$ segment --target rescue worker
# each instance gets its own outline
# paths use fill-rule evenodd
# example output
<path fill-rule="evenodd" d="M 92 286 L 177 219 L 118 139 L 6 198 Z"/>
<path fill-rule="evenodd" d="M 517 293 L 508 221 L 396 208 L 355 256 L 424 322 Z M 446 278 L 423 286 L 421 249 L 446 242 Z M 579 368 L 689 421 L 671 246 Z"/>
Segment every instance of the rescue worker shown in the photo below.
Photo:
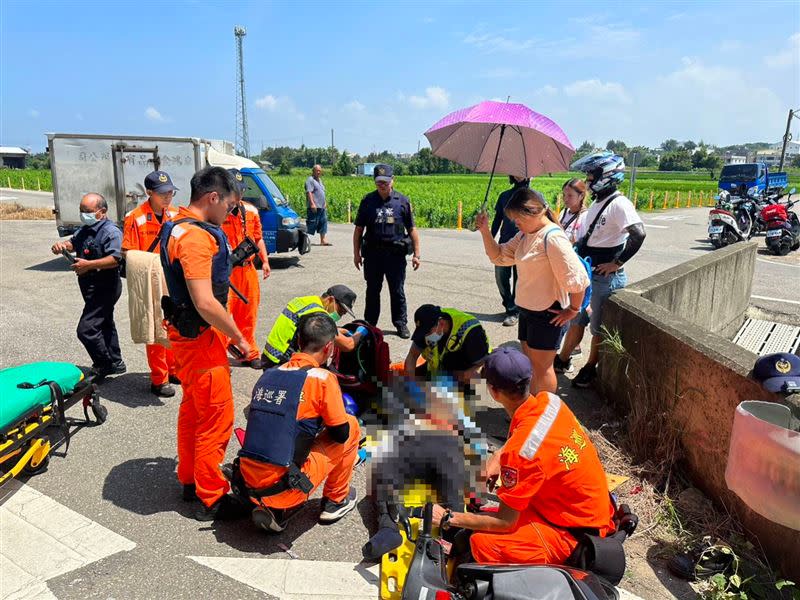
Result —
<path fill-rule="evenodd" d="M 262 368 L 269 368 L 283 364 L 288 361 L 297 348 L 296 338 L 297 324 L 300 318 L 305 315 L 315 313 L 327 314 L 336 322 L 347 313 L 355 317 L 352 309 L 357 297 L 351 289 L 343 285 L 334 285 L 320 296 L 311 296 L 297 297 L 291 300 L 278 316 L 270 331 L 261 356 Z M 361 326 L 354 333 L 339 328 L 334 340 L 335 346 L 345 352 L 353 351 L 361 339 L 370 333 L 365 326 Z"/>
<path fill-rule="evenodd" d="M 241 365 L 261 369 L 261 362 L 255 340 L 255 333 L 260 302 L 260 286 L 256 269 L 252 257 L 248 257 L 242 263 L 233 265 L 230 282 L 247 300 L 247 304 L 234 292 L 230 291 L 228 301 L 229 312 L 251 348 L 250 355 L 241 358 Z M 264 242 L 259 212 L 252 204 L 243 200 L 242 195 L 248 188 L 239 169 L 227 169 L 237 182 L 237 200 L 235 206 L 222 225 L 230 246 L 235 249 L 247 239 L 254 244 L 262 264 L 262 276 L 265 281 L 270 274 L 267 249 Z"/>
<path fill-rule="evenodd" d="M 114 223 L 107 218 L 108 206 L 104 197 L 98 193 L 87 193 L 80 201 L 80 219 L 83 224 L 70 240 L 56 242 L 50 249 L 55 255 L 65 250 L 76 253 L 76 261 L 70 266 L 78 277 L 78 283 L 85 304 L 77 328 L 77 337 L 87 350 L 96 373 L 96 381 L 101 381 L 109 375 L 126 373 L 126 366 L 122 359 L 117 332 L 114 321 L 114 308 L 122 292 L 120 272 L 121 246 L 122 233 Z"/>
<path fill-rule="evenodd" d="M 195 173 L 191 180 L 190 206 L 180 208 L 175 219 L 165 224 L 161 240 L 161 259 L 169 294 L 162 299 L 162 304 L 183 393 L 177 424 L 178 455 L 177 478 L 183 485 L 184 499 L 191 500 L 196 495 L 204 506 L 194 514 L 197 520 L 206 521 L 238 517 L 242 507 L 228 492 L 229 484 L 220 469 L 233 428 L 234 408 L 226 343 L 228 339 L 246 356 L 250 356 L 250 346 L 225 308 L 228 297 L 230 271 L 229 260 L 230 248 L 220 226 L 236 202 L 236 182 L 222 167 L 207 167 Z"/>
<path fill-rule="evenodd" d="M 535 563 L 564 564 L 578 544 L 573 533 L 585 532 L 604 537 L 614 533 L 613 508 L 603 467 L 592 443 L 571 410 L 554 393 L 542 392 L 535 396 L 530 395 L 531 365 L 526 356 L 513 348 L 498 348 L 485 361 L 483 372 L 490 394 L 504 408 L 511 418 L 508 441 L 487 462 L 487 487 L 492 491 L 498 478 L 502 484 L 495 490 L 501 504 L 495 515 L 455 512 L 434 504 L 433 521 L 445 530 L 454 527 L 475 531 L 470 538 L 472 557 L 477 563 Z"/>
<path fill-rule="evenodd" d="M 393 168 L 386 164 L 377 164 L 374 169 L 375 191 L 363 197 L 357 213 L 353 237 L 354 265 L 360 270 L 363 262 L 365 280 L 367 284 L 364 320 L 376 327 L 380 314 L 380 295 L 385 277 L 389 288 L 392 321 L 400 338 L 407 339 L 411 336 L 407 326 L 407 307 L 404 287 L 406 271 L 406 255 L 411 252 L 413 269 L 417 270 L 420 265 L 420 245 L 419 236 L 414 224 L 411 205 L 408 198 L 393 189 Z"/>
<path fill-rule="evenodd" d="M 299 351 L 294 353 L 287 364 L 266 371 L 257 382 L 253 392 L 244 442 L 234 472 L 235 485 L 256 505 L 252 513 L 253 523 L 269 532 L 281 532 L 294 509 L 303 505 L 318 486 L 325 481 L 320 522 L 329 523 L 339 520 L 356 506 L 356 490 L 351 484 L 360 435 L 360 428 L 355 417 L 346 413 L 340 386 L 335 375 L 323 367 L 330 359 L 335 347 L 336 325 L 329 315 L 318 312 L 304 315 L 298 322 L 297 329 Z"/>
<path fill-rule="evenodd" d="M 404 361 L 404 373 L 410 376 L 426 374 L 430 377 L 440 374 L 446 374 L 454 378 L 460 383 L 466 385 L 478 376 L 481 364 L 490 351 L 488 337 L 480 322 L 473 316 L 452 308 L 443 308 L 430 304 L 426 304 L 419 307 L 414 315 L 415 327 L 411 346 Z M 425 364 L 417 368 L 417 360 L 421 356 L 426 360 Z"/>
<path fill-rule="evenodd" d="M 145 177 L 144 184 L 148 200 L 128 213 L 124 219 L 122 246 L 123 255 L 130 250 L 160 253 L 159 236 L 164 223 L 172 219 L 178 212 L 170 205 L 177 189 L 168 174 L 163 171 L 153 171 Z M 175 374 L 175 364 L 172 350 L 159 344 L 146 344 L 146 354 L 150 371 L 151 393 L 160 397 L 171 397 L 175 395 L 175 390 L 171 383 L 180 383 Z"/>

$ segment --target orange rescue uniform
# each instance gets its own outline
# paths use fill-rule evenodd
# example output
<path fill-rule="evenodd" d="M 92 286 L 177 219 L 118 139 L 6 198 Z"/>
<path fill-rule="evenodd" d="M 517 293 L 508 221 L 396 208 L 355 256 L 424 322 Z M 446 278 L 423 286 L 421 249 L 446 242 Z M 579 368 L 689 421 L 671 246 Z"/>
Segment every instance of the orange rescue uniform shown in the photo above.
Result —
<path fill-rule="evenodd" d="M 342 502 L 348 495 L 358 448 L 360 429 L 356 418 L 345 412 L 340 386 L 334 374 L 323 368 L 308 354 L 296 351 L 287 363 L 277 368 L 287 370 L 311 366 L 303 386 L 301 399 L 298 407 L 297 420 L 320 419 L 327 426 L 332 427 L 349 422 L 349 437 L 345 443 L 335 443 L 324 430 L 312 444 L 310 452 L 301 469 L 312 482 L 314 489 L 308 495 L 297 489 L 288 490 L 272 496 L 260 498 L 261 503 L 267 507 L 279 509 L 291 508 L 307 501 L 310 494 L 325 480 L 323 495 L 334 502 Z M 240 461 L 241 473 L 248 487 L 254 489 L 271 486 L 284 476 L 288 469 L 241 456 Z M 259 499 L 252 499 L 257 505 Z"/>
<path fill-rule="evenodd" d="M 249 300 L 247 305 L 232 291 L 229 293 L 228 306 L 229 311 L 234 321 L 251 348 L 251 354 L 244 360 L 251 360 L 259 358 L 258 346 L 255 341 L 255 334 L 258 310 L 260 302 L 260 286 L 258 274 L 251 257 L 244 265 L 232 269 L 230 280 L 231 284 Z M 239 214 L 229 214 L 222 226 L 232 248 L 236 248 L 246 237 L 257 243 L 262 239 L 263 234 L 258 209 L 248 202 L 242 201 L 239 205 Z"/>
<path fill-rule="evenodd" d="M 516 529 L 508 533 L 474 533 L 470 539 L 473 557 L 477 563 L 540 563 L 563 564 L 578 544 L 566 528 L 596 528 L 602 537 L 614 533 L 613 510 L 604 470 L 594 447 L 571 410 L 554 394 L 543 392 L 531 397 L 516 410 L 511 421 L 508 440 L 500 451 L 501 487 L 496 491 L 500 500 L 520 513 Z"/>
<path fill-rule="evenodd" d="M 149 251 L 159 254 L 161 245 L 155 241 L 160 232 L 163 223 L 174 218 L 177 213 L 177 209 L 169 208 L 165 209 L 160 222 L 152 208 L 149 200 L 126 214 L 123 229 L 122 250 L 130 250 Z M 170 375 L 175 375 L 175 360 L 171 350 L 159 344 L 146 344 L 146 354 L 150 372 L 151 384 L 158 386 L 167 383 Z"/>
<path fill-rule="evenodd" d="M 176 363 L 176 372 L 181 381 L 183 397 L 179 410 L 177 428 L 178 455 L 177 478 L 183 484 L 195 484 L 197 497 L 209 508 L 228 492 L 229 484 L 220 469 L 233 428 L 234 407 L 225 337 L 212 327 L 208 327 L 196 338 L 185 338 L 170 324 L 168 332 Z M 189 222 L 174 227 L 166 251 L 171 261 L 180 260 L 185 279 L 211 279 L 213 257 L 218 251 L 217 243 L 211 234 Z M 196 215 L 182 206 L 175 220 L 186 218 L 198 219 Z"/>

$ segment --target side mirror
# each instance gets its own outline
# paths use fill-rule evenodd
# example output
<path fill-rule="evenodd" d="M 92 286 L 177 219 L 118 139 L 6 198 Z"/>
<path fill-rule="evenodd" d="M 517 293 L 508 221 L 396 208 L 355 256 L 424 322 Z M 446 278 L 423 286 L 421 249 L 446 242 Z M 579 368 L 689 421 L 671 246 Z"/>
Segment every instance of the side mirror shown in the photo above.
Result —
<path fill-rule="evenodd" d="M 717 201 L 721 200 L 720 199 L 720 195 L 718 194 L 714 196 L 714 199 Z"/>
<path fill-rule="evenodd" d="M 790 196 L 796 193 L 796 189 L 797 188 L 793 187 L 789 190 L 788 195 L 790 195 Z"/>

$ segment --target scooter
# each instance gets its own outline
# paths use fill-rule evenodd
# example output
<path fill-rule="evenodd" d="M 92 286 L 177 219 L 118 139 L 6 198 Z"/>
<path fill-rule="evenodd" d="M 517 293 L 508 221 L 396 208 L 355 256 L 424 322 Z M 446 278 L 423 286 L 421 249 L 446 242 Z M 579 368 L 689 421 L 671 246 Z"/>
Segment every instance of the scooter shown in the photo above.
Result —
<path fill-rule="evenodd" d="M 723 190 L 715 197 L 716 201 L 715 208 L 709 212 L 708 231 L 710 241 L 715 248 L 720 248 L 739 241 L 747 241 L 753 234 L 753 221 L 747 204 L 752 203 L 751 199 L 746 202 L 739 198 L 733 199 L 728 191 Z"/>
<path fill-rule="evenodd" d="M 401 586 L 400 599 L 405 600 L 428 598 L 456 600 L 540 600 L 556 598 L 573 600 L 618 600 L 618 593 L 612 584 L 587 569 L 574 566 L 509 564 L 482 565 L 473 563 L 460 564 L 453 569 L 447 556 L 458 543 L 451 545 L 433 535 L 432 504 L 427 502 L 423 507 L 400 512 L 398 521 L 406 541 L 413 544 L 413 555 L 406 572 L 397 578 Z M 620 543 L 635 530 L 638 520 L 623 504 L 619 512 L 622 516 L 618 523 L 618 531 L 613 535 Z M 404 564 L 395 554 L 382 562 L 381 598 L 394 597 L 386 589 L 383 570 L 387 564 Z M 581 561 L 581 567 L 592 561 Z M 418 534 L 413 537 L 415 528 Z"/>
<path fill-rule="evenodd" d="M 800 219 L 796 213 L 790 210 L 799 200 L 792 201 L 788 200 L 785 204 L 780 202 L 766 206 L 761 210 L 761 217 L 766 224 L 766 245 L 771 254 L 782 256 L 787 254 L 791 251 L 800 248 Z M 788 194 L 789 199 L 796 191 L 793 187 Z"/>

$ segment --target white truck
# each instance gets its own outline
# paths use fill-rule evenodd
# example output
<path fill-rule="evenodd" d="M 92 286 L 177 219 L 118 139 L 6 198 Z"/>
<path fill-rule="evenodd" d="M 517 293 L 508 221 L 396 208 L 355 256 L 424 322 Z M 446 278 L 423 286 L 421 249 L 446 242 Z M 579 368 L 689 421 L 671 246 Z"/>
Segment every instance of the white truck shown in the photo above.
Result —
<path fill-rule="evenodd" d="M 269 253 L 288 252 L 296 249 L 302 254 L 307 253 L 310 245 L 304 225 L 274 181 L 252 160 L 235 155 L 231 142 L 196 138 L 96 135 L 53 133 L 47 135 L 52 174 L 56 222 L 59 236 L 71 235 L 80 226 L 79 205 L 81 197 L 88 192 L 98 192 L 108 200 L 108 216 L 121 227 L 125 214 L 147 199 L 143 183 L 146 175 L 154 170 L 165 170 L 179 189 L 173 203 L 186 206 L 189 201 L 191 176 L 206 165 L 240 169 L 248 186 L 243 198 L 259 208 L 264 238 Z"/>

